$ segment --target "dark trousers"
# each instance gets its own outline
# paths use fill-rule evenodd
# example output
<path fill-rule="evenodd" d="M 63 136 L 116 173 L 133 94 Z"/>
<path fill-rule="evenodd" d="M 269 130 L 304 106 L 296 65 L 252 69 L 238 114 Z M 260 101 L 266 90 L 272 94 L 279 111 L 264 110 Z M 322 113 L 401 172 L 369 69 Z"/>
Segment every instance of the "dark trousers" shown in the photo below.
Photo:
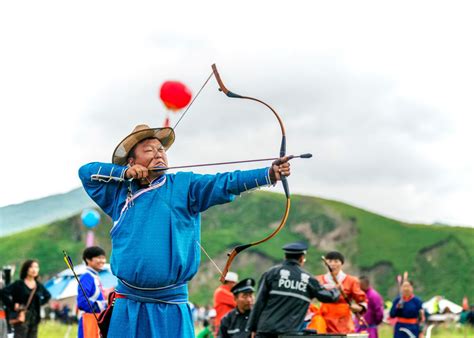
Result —
<path fill-rule="evenodd" d="M 24 323 L 20 324 L 15 324 L 14 327 L 14 338 L 37 338 L 38 332 L 38 324 L 31 324 Z"/>

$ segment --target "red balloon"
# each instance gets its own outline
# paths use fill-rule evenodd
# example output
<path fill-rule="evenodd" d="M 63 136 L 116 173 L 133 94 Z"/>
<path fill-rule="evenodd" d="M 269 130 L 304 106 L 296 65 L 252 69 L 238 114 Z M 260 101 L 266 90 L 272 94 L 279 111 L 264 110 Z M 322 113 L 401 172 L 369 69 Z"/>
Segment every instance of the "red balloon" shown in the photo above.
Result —
<path fill-rule="evenodd" d="M 188 105 L 192 97 L 192 93 L 183 83 L 176 81 L 166 81 L 161 86 L 159 95 L 161 99 L 167 108 L 173 111 L 181 109 Z"/>

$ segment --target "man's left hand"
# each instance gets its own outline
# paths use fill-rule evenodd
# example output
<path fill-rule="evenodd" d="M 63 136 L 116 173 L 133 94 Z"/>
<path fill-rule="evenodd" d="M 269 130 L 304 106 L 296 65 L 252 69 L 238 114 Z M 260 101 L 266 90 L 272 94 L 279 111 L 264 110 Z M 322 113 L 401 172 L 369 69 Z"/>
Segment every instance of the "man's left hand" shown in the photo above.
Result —
<path fill-rule="evenodd" d="M 361 312 L 364 309 L 363 306 L 362 306 L 354 303 L 350 305 L 351 310 L 353 311 L 351 312 L 357 313 Z"/>
<path fill-rule="evenodd" d="M 285 156 L 273 162 L 271 167 L 270 170 L 270 177 L 273 183 L 280 180 L 282 176 L 290 176 L 290 168 L 289 157 Z"/>

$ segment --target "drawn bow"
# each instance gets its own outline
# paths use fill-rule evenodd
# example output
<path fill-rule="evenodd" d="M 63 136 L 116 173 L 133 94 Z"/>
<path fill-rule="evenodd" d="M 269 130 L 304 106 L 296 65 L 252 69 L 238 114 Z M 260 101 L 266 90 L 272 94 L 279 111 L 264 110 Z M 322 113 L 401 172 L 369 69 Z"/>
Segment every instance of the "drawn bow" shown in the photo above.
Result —
<path fill-rule="evenodd" d="M 233 261 L 238 254 L 248 248 L 258 245 L 267 241 L 274 237 L 284 226 L 289 216 L 291 202 L 290 197 L 290 193 L 287 179 L 285 176 L 281 176 L 281 180 L 286 196 L 286 205 L 284 214 L 278 226 L 271 234 L 260 240 L 246 244 L 236 246 L 229 252 L 227 261 L 223 270 L 221 271 L 206 252 L 202 246 L 201 247 L 205 253 L 221 273 L 220 280 L 223 283 Z M 182 115 L 175 125 L 173 129 L 176 128 L 202 90 L 213 75 L 215 77 L 219 86 L 219 91 L 223 92 L 227 97 L 232 98 L 245 99 L 258 102 L 266 106 L 271 111 L 278 121 L 282 134 L 280 147 L 279 158 L 286 156 L 286 137 L 285 128 L 282 119 L 274 109 L 269 105 L 261 100 L 251 97 L 237 94 L 227 89 L 222 80 L 215 64 L 212 64 L 212 72 Z M 290 156 L 290 159 L 299 157 L 302 158 L 310 158 L 312 154 L 304 154 L 299 156 Z"/>
<path fill-rule="evenodd" d="M 238 254 L 248 248 L 264 243 L 274 237 L 284 226 L 288 218 L 291 204 L 290 193 L 287 178 L 282 175 L 281 180 L 284 190 L 286 198 L 286 205 L 284 214 L 277 228 L 270 234 L 263 239 L 246 244 L 235 246 L 228 254 L 228 258 L 224 268 L 221 273 L 220 280 L 223 283 L 233 261 Z M 252 97 L 239 95 L 227 89 L 222 80 L 215 64 L 213 64 L 212 67 L 213 73 L 218 83 L 220 91 L 224 93 L 227 97 L 232 98 L 245 99 L 258 102 L 266 106 L 271 111 L 278 121 L 281 131 L 281 140 L 279 157 L 284 157 L 286 154 L 286 134 L 284 125 L 282 120 L 278 113 L 268 104 L 258 99 Z"/>

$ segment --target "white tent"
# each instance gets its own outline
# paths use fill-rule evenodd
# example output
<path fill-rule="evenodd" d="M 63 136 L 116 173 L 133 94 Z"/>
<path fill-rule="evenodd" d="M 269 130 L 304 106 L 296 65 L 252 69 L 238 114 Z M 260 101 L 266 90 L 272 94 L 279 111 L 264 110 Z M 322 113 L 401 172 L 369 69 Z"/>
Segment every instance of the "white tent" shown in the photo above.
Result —
<path fill-rule="evenodd" d="M 462 311 L 462 306 L 458 305 L 453 302 L 446 299 L 440 296 L 435 296 L 423 304 L 423 308 L 430 314 L 434 314 L 437 313 L 442 314 L 447 313 L 460 314 Z M 437 306 L 438 307 L 438 311 L 436 310 Z M 436 304 L 438 301 L 438 306 Z"/>

